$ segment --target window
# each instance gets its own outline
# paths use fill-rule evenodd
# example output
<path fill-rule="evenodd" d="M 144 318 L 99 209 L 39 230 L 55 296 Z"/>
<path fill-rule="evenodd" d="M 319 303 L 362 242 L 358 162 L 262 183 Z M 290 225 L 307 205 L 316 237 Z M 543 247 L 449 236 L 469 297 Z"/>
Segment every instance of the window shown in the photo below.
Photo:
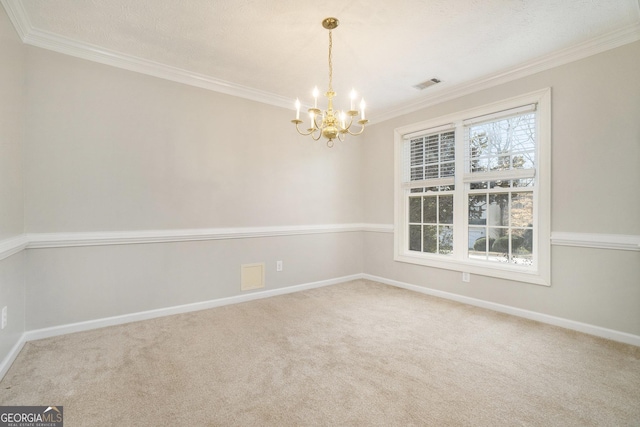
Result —
<path fill-rule="evenodd" d="M 550 89 L 402 128 L 396 130 L 396 187 L 395 260 L 539 284 L 549 285 L 550 100 Z"/>

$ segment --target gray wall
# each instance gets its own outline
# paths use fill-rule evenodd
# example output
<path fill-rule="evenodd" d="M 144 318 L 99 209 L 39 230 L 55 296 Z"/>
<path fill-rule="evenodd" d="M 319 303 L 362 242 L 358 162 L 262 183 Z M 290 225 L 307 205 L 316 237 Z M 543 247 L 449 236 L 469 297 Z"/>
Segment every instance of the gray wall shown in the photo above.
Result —
<path fill-rule="evenodd" d="M 610 51 L 466 96 L 372 126 L 366 137 L 366 148 L 363 152 L 364 222 L 393 223 L 393 132 L 395 128 L 515 96 L 547 87 L 552 87 L 552 201 L 551 224 L 553 232 L 595 233 L 636 235 L 640 234 L 640 112 L 640 43 L 636 42 Z M 365 272 L 382 277 L 538 312 L 625 332 L 640 335 L 640 252 L 552 246 L 551 288 L 473 275 L 471 283 L 462 283 L 461 273 L 393 262 L 393 234 L 368 233 L 365 239 Z"/>
<path fill-rule="evenodd" d="M 22 150 L 24 110 L 24 47 L 3 9 L 0 7 L 0 56 L 1 60 L 0 73 L 0 242 L 20 235 L 24 232 L 23 183 L 22 164 L 23 166 Z M 24 284 L 25 270 L 24 251 L 0 260 L 0 308 L 8 306 L 8 323 L 6 328 L 0 332 L 0 361 L 18 341 L 24 329 Z"/>
<path fill-rule="evenodd" d="M 356 223 L 362 218 L 360 145 L 351 141 L 328 150 L 323 143 L 299 136 L 290 122 L 294 111 L 278 108 L 30 47 L 27 51 L 28 108 L 25 144 L 26 231 L 30 233 L 52 233 L 261 227 Z M 240 294 L 240 264 L 267 262 L 266 290 L 351 275 L 362 271 L 361 234 L 349 232 L 296 236 L 194 242 L 41 249 L 27 250 L 27 329 L 34 329 L 232 296 Z M 275 273 L 276 259 L 284 261 L 284 272 Z"/>

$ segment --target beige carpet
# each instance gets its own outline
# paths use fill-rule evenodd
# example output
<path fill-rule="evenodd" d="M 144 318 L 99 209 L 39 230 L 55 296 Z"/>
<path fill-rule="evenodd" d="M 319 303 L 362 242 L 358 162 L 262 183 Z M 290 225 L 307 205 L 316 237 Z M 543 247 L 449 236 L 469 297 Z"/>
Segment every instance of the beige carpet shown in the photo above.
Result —
<path fill-rule="evenodd" d="M 477 426 L 640 426 L 640 348 L 617 343 L 566 330 L 367 281 L 353 282 L 230 306 L 36 341 L 27 344 L 0 385 L 0 405 L 63 405 L 66 426 L 174 426 L 178 425 L 261 426 L 313 425 L 348 426 L 472 425 Z"/>

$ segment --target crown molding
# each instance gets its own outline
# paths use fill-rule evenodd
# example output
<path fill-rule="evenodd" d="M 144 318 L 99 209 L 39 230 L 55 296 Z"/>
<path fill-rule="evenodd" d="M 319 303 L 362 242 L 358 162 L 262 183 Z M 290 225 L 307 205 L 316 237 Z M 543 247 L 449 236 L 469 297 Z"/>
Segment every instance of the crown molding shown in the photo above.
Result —
<path fill-rule="evenodd" d="M 24 39 L 25 43 L 34 46 L 83 59 L 171 81 L 185 84 L 229 95 L 284 108 L 291 108 L 293 100 L 264 91 L 252 88 L 202 74 L 110 50 L 86 43 L 80 42 L 41 30 L 33 29 Z"/>
<path fill-rule="evenodd" d="M 275 106 L 290 109 L 294 100 L 268 92 L 240 85 L 213 77 L 110 50 L 64 37 L 34 28 L 30 21 L 27 13 L 20 1 L 0 0 L 16 30 L 24 43 L 87 60 L 213 91 Z M 640 21 L 576 45 L 472 81 L 455 85 L 413 102 L 379 112 L 370 114 L 370 123 L 377 123 L 416 111 L 437 104 L 571 62 L 640 40 Z"/>
<path fill-rule="evenodd" d="M 78 41 L 46 31 L 34 28 L 29 19 L 26 11 L 20 1 L 0 0 L 16 30 L 24 43 L 30 45 L 87 60 L 156 77 L 213 91 L 271 105 L 290 109 L 293 104 L 294 100 L 268 92 L 227 81 L 206 75 L 111 50 L 95 45 Z"/>
<path fill-rule="evenodd" d="M 9 18 L 22 41 L 24 42 L 28 34 L 32 31 L 33 27 L 29 18 L 21 2 L 13 0 L 0 0 L 0 3 L 4 8 Z"/>
<path fill-rule="evenodd" d="M 640 40 L 640 21 L 571 47 L 563 49 L 487 76 L 464 83 L 455 85 L 432 95 L 404 105 L 400 107 L 390 109 L 378 114 L 371 114 L 372 121 L 381 122 L 410 113 L 476 92 L 563 65 Z"/>

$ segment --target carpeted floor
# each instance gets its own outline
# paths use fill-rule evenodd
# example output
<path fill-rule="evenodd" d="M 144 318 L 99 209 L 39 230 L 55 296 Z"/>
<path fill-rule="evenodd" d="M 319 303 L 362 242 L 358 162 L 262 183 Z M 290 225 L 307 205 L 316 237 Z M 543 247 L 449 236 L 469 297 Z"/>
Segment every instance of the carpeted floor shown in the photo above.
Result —
<path fill-rule="evenodd" d="M 252 426 L 324 425 L 329 426 L 515 426 L 640 426 L 640 348 L 621 344 L 539 323 L 367 281 L 356 281 L 327 287 L 240 304 L 46 339 L 27 343 L 0 385 L 0 405 L 64 405 L 65 426 L 166 426 L 185 425 Z"/>

